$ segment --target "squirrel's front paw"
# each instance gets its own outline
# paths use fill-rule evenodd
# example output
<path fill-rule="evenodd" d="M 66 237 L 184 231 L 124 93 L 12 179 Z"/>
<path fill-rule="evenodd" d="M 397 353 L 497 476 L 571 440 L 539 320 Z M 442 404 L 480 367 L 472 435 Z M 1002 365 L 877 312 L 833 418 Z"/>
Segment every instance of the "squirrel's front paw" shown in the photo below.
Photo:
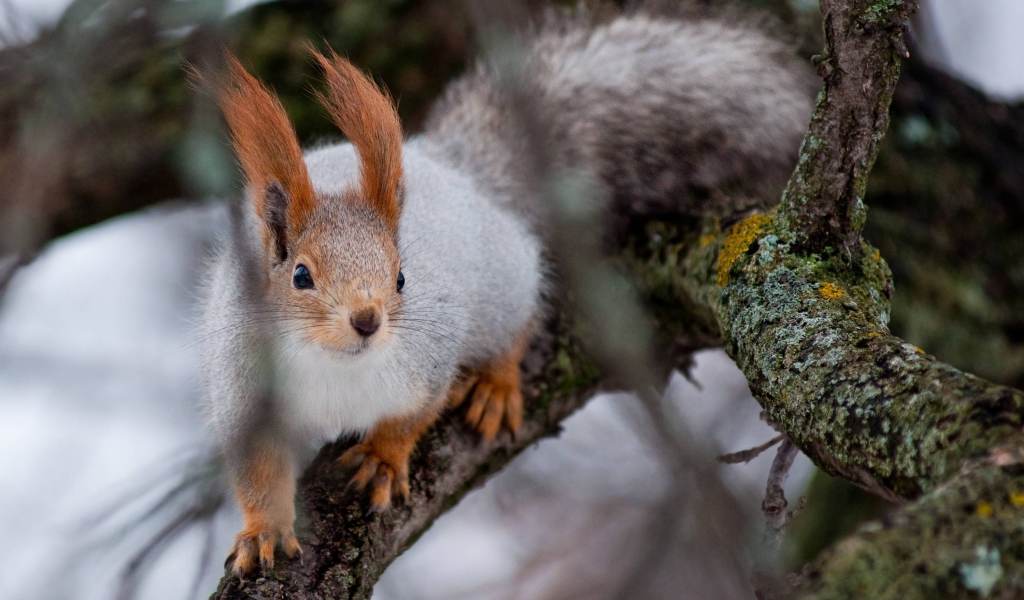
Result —
<path fill-rule="evenodd" d="M 338 462 L 348 469 L 358 468 L 349 483 L 349 487 L 355 487 L 361 492 L 369 486 L 371 511 L 381 511 L 389 507 L 393 496 L 406 500 L 410 494 L 408 479 L 408 453 L 396 448 L 392 448 L 387 444 L 376 444 L 372 440 L 352 446 L 338 458 Z"/>
<path fill-rule="evenodd" d="M 457 406 L 469 398 L 469 405 L 465 415 L 466 422 L 478 431 L 484 440 L 489 441 L 494 439 L 503 424 L 514 435 L 521 425 L 523 412 L 523 400 L 520 389 L 520 379 L 518 363 L 513 363 L 513 368 L 492 369 L 474 374 L 453 387 L 449 394 L 450 405 Z"/>
<path fill-rule="evenodd" d="M 249 527 L 238 533 L 226 561 L 233 561 L 232 572 L 240 578 L 252 571 L 256 566 L 257 558 L 263 572 L 274 567 L 274 551 L 279 541 L 288 559 L 301 554 L 301 547 L 291 526 L 275 529 L 264 527 Z"/>

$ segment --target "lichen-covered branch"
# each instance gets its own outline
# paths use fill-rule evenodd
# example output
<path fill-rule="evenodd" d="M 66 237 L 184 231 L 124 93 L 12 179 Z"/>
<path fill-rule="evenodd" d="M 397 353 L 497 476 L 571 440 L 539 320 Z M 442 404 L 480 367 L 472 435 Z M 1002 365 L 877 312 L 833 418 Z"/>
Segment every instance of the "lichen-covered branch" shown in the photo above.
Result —
<path fill-rule="evenodd" d="M 755 215 L 716 236 L 709 233 L 692 245 L 693 234 L 662 224 L 648 226 L 648 235 L 627 254 L 626 262 L 638 273 L 646 295 L 657 298 L 680 294 L 687 306 L 703 305 L 711 309 L 728 351 L 745 373 L 752 391 L 772 421 L 820 467 L 894 501 L 909 504 L 896 515 L 900 525 L 887 537 L 855 538 L 862 568 L 878 555 L 891 559 L 885 567 L 909 579 L 942 571 L 951 590 L 966 590 L 957 557 L 974 553 L 977 540 L 988 540 L 986 547 L 1002 553 L 1002 567 L 1017 576 L 1000 579 L 993 589 L 1021 591 L 1024 582 L 1024 547 L 1013 541 L 1014 527 L 1000 532 L 975 511 L 975 501 L 1003 507 L 1006 520 L 1024 518 L 1024 497 L 1017 496 L 1023 469 L 1016 458 L 1024 444 L 1024 393 L 986 381 L 953 368 L 889 333 L 886 327 L 890 286 L 888 269 L 878 253 L 861 241 L 850 265 L 838 255 L 827 259 L 794 251 L 787 231 L 773 215 Z M 902 580 L 873 580 L 873 593 L 843 593 L 865 575 L 837 557 L 818 565 L 814 591 L 827 598 L 899 597 Z M 913 540 L 926 516 L 946 528 L 944 547 L 918 547 Z M 980 476 L 1003 495 L 978 490 L 973 496 L 966 491 Z M 965 491 L 953 502 L 949 485 Z M 936 598 L 924 592 L 900 598 Z M 926 591 L 932 583 L 917 583 Z M 901 547 L 888 545 L 899 539 Z"/>
<path fill-rule="evenodd" d="M 945 364 L 887 332 L 888 270 L 880 256 L 863 243 L 854 254 L 858 259 L 849 269 L 841 258 L 823 259 L 792 252 L 786 231 L 769 216 L 756 216 L 734 228 L 732 233 L 679 259 L 685 274 L 680 284 L 713 308 L 729 352 L 744 371 L 753 392 L 762 403 L 770 419 L 824 468 L 891 499 L 913 499 L 946 480 L 968 459 L 975 458 L 1020 432 L 1024 410 L 1024 393 L 990 383 Z M 731 265 L 729 283 L 721 287 L 720 264 L 732 244 L 747 244 L 750 249 Z M 672 245 L 648 249 L 653 257 Z"/>

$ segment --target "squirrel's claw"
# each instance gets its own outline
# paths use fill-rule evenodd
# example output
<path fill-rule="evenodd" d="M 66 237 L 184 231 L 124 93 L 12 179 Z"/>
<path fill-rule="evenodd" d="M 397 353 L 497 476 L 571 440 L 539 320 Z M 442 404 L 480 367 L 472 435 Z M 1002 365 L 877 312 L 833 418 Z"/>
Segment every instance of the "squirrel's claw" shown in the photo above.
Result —
<path fill-rule="evenodd" d="M 503 427 L 515 435 L 521 426 L 523 417 L 523 400 L 521 392 L 520 365 L 525 353 L 528 336 L 524 334 L 508 353 L 482 366 L 465 373 L 450 388 L 448 394 L 448 406 L 457 407 L 469 400 L 465 415 L 466 423 L 479 432 L 484 441 L 492 441 Z"/>
<path fill-rule="evenodd" d="M 408 464 L 399 469 L 392 483 L 392 495 L 397 497 L 403 502 L 408 501 L 411 495 L 408 472 Z"/>
<path fill-rule="evenodd" d="M 300 545 L 293 531 L 289 528 L 279 533 L 268 529 L 261 530 L 247 529 L 238 534 L 225 562 L 225 566 L 231 562 L 231 572 L 241 580 L 245 575 L 256 569 L 257 560 L 264 574 L 274 566 L 274 551 L 279 541 L 287 557 L 292 558 L 302 553 Z"/>
<path fill-rule="evenodd" d="M 448 406 L 451 408 L 456 408 L 462 405 L 468 398 L 470 393 L 477 384 L 479 379 L 478 375 L 472 374 L 456 381 L 450 389 L 447 395 Z"/>
<path fill-rule="evenodd" d="M 232 567 L 232 572 L 241 580 L 247 574 L 255 569 L 257 557 L 259 552 L 257 542 L 257 535 L 244 530 L 238 534 L 231 552 L 228 556 L 234 556 Z M 270 560 L 272 565 L 273 558 L 271 556 Z"/>
<path fill-rule="evenodd" d="M 479 381 L 469 392 L 468 396 L 470 401 L 465 417 L 466 423 L 477 430 L 485 441 L 492 441 L 503 426 L 514 435 L 522 424 L 523 401 L 519 386 L 518 371 L 514 377 L 501 377 L 495 373 L 486 373 L 479 376 Z"/>
<path fill-rule="evenodd" d="M 390 507 L 393 495 L 405 501 L 409 496 L 408 471 L 407 464 L 396 467 L 378 455 L 371 444 L 363 442 L 349 449 L 339 457 L 338 462 L 347 468 L 359 468 L 350 480 L 346 489 L 355 488 L 360 491 L 369 489 L 371 512 L 381 512 Z"/>
<path fill-rule="evenodd" d="M 358 468 L 346 487 L 346 489 L 354 488 L 361 492 L 366 489 L 367 485 L 373 480 L 380 465 L 380 460 L 366 444 L 360 444 L 346 451 L 337 461 L 347 468 Z"/>
<path fill-rule="evenodd" d="M 295 535 L 292 531 L 283 532 L 282 534 L 280 543 L 286 555 L 289 559 L 293 559 L 298 556 L 301 560 L 303 555 L 302 548 Z"/>

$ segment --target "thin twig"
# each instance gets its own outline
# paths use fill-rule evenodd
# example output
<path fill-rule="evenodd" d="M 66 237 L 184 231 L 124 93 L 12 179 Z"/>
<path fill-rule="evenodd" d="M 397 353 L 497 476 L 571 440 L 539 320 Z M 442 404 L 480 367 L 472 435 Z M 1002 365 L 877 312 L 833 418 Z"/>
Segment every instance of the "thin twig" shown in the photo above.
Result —
<path fill-rule="evenodd" d="M 785 511 L 788 504 L 784 492 L 784 487 L 795 458 L 799 451 L 795 444 L 789 439 L 784 439 L 778 450 L 769 473 L 762 509 L 766 519 L 765 542 L 771 548 L 778 549 L 781 545 L 785 527 L 793 514 Z"/>
<path fill-rule="evenodd" d="M 785 497 L 784 486 L 798 451 L 797 445 L 784 436 L 779 436 L 783 439 L 774 459 L 769 474 L 762 508 L 766 521 L 763 543 L 770 557 L 776 555 L 781 547 L 786 527 L 789 521 L 803 510 L 806 504 L 806 497 L 801 497 L 793 511 L 786 512 L 788 503 Z M 755 596 L 758 600 L 780 600 L 790 597 L 794 584 L 780 577 L 771 569 L 760 567 L 751 574 L 751 582 L 754 588 Z"/>
<path fill-rule="evenodd" d="M 747 463 L 763 453 L 770 448 L 784 439 L 784 435 L 780 434 L 767 442 L 755 447 L 745 450 L 721 455 L 716 458 L 720 463 L 730 464 Z"/>

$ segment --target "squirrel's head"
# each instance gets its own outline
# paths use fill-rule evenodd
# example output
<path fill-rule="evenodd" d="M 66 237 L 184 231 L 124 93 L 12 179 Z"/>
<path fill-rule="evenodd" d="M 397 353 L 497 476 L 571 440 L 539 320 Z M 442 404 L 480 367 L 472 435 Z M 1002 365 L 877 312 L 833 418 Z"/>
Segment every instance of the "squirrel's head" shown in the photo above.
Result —
<path fill-rule="evenodd" d="M 331 52 L 327 57 L 313 50 L 314 57 L 325 76 L 328 92 L 317 97 L 359 154 L 360 166 L 359 186 L 339 192 L 325 193 L 313 189 L 295 132 L 277 98 L 225 51 L 225 74 L 214 79 L 199 74 L 200 81 L 213 90 L 225 116 L 232 143 L 244 176 L 246 200 L 262 243 L 269 315 L 256 317 L 263 321 L 272 320 L 309 342 L 352 356 L 387 343 L 391 336 L 390 321 L 401 306 L 404 281 L 398 250 L 398 229 L 402 198 L 401 125 L 390 97 L 348 61 Z"/>

